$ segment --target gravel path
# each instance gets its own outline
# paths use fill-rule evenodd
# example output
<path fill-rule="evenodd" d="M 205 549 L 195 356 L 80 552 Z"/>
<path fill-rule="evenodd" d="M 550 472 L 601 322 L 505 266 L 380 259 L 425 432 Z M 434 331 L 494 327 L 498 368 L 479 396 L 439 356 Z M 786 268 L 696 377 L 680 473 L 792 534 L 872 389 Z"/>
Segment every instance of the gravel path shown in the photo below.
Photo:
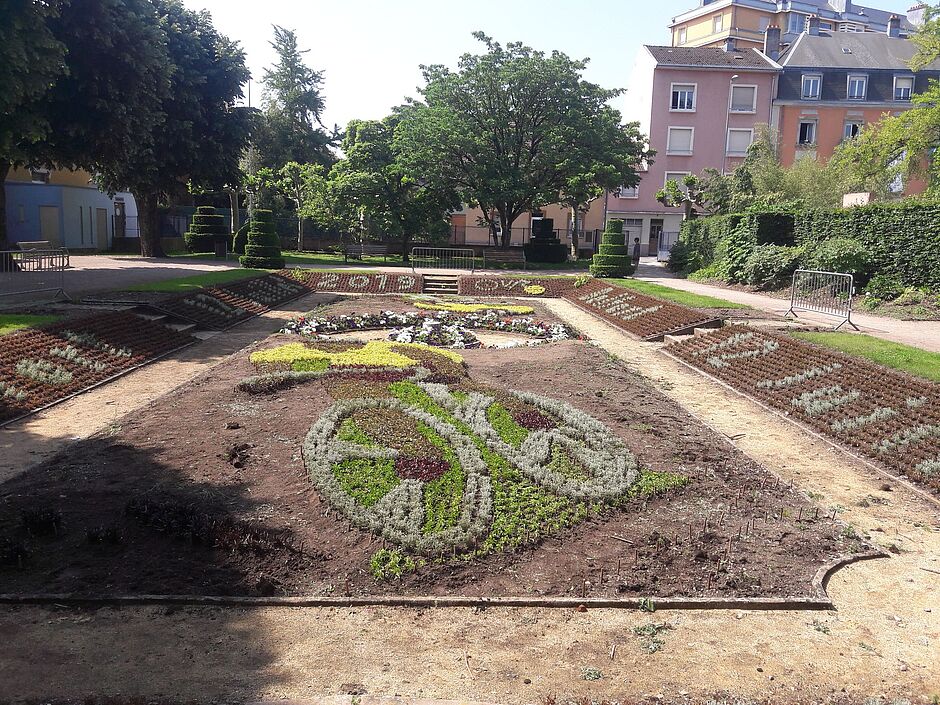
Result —
<path fill-rule="evenodd" d="M 726 701 L 763 699 L 786 704 L 844 696 L 861 703 L 867 697 L 909 698 L 921 703 L 940 690 L 940 602 L 937 589 L 940 564 L 940 512 L 936 506 L 784 421 L 660 354 L 655 344 L 637 342 L 562 300 L 546 303 L 554 313 L 595 338 L 600 346 L 647 376 L 696 415 L 735 440 L 738 447 L 814 497 L 822 506 L 843 507 L 842 517 L 880 546 L 897 551 L 891 558 L 855 564 L 836 573 L 828 587 L 839 611 L 765 613 L 738 611 L 648 613 L 608 610 L 485 609 L 328 609 L 306 608 L 215 609 L 132 607 L 91 611 L 40 607 L 0 607 L 0 700 L 97 693 L 210 699 L 303 699 L 360 686 L 370 693 L 514 703 L 537 703 L 546 695 L 625 699 L 659 695 L 676 701 L 722 692 Z M 632 629 L 667 622 L 660 651 L 652 654 Z M 599 680 L 584 679 L 587 667 L 599 670 Z"/>

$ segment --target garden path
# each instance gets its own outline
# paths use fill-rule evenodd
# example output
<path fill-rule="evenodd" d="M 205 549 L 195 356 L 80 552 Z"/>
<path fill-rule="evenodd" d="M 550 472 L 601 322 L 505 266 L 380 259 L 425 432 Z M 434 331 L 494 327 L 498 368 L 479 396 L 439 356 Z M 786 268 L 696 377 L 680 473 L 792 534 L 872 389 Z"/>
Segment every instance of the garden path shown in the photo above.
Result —
<path fill-rule="evenodd" d="M 562 300 L 546 302 L 553 312 L 595 338 L 597 342 L 776 473 L 813 495 L 822 506 L 840 507 L 841 517 L 882 547 L 899 551 L 888 559 L 863 562 L 836 572 L 828 586 L 838 612 L 661 611 L 651 614 L 633 611 L 522 609 L 270 608 L 242 609 L 135 607 L 89 611 L 29 606 L 0 609 L 0 698 L 80 695 L 92 689 L 105 693 L 236 699 L 311 698 L 344 690 L 344 684 L 361 684 L 368 692 L 531 704 L 550 694 L 620 699 L 662 695 L 670 702 L 722 692 L 728 701 L 741 698 L 790 703 L 846 697 L 857 703 L 872 695 L 926 699 L 940 690 L 940 610 L 936 589 L 940 564 L 940 512 L 935 504 L 747 400 L 706 379 L 658 352 L 658 345 L 638 342 Z M 632 629 L 664 621 L 672 627 L 661 634 L 662 650 L 650 654 Z M 600 679 L 585 680 L 585 668 L 598 668 Z"/>
<path fill-rule="evenodd" d="M 779 315 L 785 314 L 789 307 L 789 300 L 761 294 L 713 286 L 676 277 L 649 257 L 638 266 L 635 278 L 688 292 L 721 298 Z M 940 352 L 940 321 L 904 321 L 885 317 L 853 312 L 852 319 L 862 333 L 935 352 Z M 800 319 L 823 325 L 834 325 L 833 318 L 809 312 L 799 312 Z M 840 330 L 851 332 L 850 326 L 843 326 Z"/>

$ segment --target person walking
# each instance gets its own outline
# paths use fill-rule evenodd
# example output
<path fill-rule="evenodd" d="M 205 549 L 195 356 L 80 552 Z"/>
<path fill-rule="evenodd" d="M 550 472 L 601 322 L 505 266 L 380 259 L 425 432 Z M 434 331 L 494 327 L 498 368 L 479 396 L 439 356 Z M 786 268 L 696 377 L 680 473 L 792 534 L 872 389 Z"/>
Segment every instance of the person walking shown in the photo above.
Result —
<path fill-rule="evenodd" d="M 640 237 L 634 237 L 633 256 L 632 256 L 634 267 L 635 267 L 639 264 L 641 247 L 640 244 Z"/>

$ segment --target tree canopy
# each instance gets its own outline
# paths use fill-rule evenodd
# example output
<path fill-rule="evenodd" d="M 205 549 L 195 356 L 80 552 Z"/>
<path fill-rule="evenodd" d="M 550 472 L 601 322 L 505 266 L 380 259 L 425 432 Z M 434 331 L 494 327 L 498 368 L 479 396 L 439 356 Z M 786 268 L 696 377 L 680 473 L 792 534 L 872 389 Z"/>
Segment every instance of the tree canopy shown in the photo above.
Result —
<path fill-rule="evenodd" d="M 517 42 L 502 46 L 478 31 L 474 36 L 486 45 L 486 53 L 462 55 L 456 72 L 439 65 L 421 66 L 426 83 L 422 91 L 423 103 L 414 103 L 397 134 L 403 160 L 413 173 L 422 174 L 426 180 L 453 190 L 463 202 L 480 207 L 488 224 L 502 228 L 502 245 L 509 246 L 512 222 L 523 213 L 567 196 L 571 201 L 590 197 L 596 187 L 636 183 L 636 168 L 645 155 L 645 142 L 635 125 L 620 126 L 620 114 L 606 104 L 621 91 L 606 90 L 581 78 L 588 60 L 574 60 L 558 50 L 548 55 Z"/>

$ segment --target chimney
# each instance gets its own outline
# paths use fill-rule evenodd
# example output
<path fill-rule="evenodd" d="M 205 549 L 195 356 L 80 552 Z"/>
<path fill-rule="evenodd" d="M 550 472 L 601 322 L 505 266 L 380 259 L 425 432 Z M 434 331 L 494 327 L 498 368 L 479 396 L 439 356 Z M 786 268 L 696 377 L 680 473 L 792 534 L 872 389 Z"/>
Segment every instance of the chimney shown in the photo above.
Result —
<path fill-rule="evenodd" d="M 910 8 L 907 12 L 907 19 L 910 24 L 915 27 L 921 26 L 925 20 L 925 11 L 929 6 L 924 3 L 917 3 Z"/>
<path fill-rule="evenodd" d="M 763 53 L 772 60 L 776 61 L 780 58 L 781 50 L 781 29 L 776 26 L 768 26 L 765 31 L 764 40 L 764 46 Z"/>
<path fill-rule="evenodd" d="M 813 15 L 809 17 L 807 28 L 807 32 L 811 35 L 819 35 L 820 29 L 820 20 L 817 15 Z"/>
<path fill-rule="evenodd" d="M 727 52 L 732 52 L 736 50 L 736 43 L 735 38 L 729 37 L 725 39 L 724 50 Z"/>
<path fill-rule="evenodd" d="M 888 19 L 887 26 L 887 33 L 889 37 L 898 38 L 900 35 L 900 19 L 897 15 L 893 15 Z"/>
<path fill-rule="evenodd" d="M 829 4 L 836 12 L 843 13 L 853 13 L 854 11 L 852 0 L 830 0 Z"/>

